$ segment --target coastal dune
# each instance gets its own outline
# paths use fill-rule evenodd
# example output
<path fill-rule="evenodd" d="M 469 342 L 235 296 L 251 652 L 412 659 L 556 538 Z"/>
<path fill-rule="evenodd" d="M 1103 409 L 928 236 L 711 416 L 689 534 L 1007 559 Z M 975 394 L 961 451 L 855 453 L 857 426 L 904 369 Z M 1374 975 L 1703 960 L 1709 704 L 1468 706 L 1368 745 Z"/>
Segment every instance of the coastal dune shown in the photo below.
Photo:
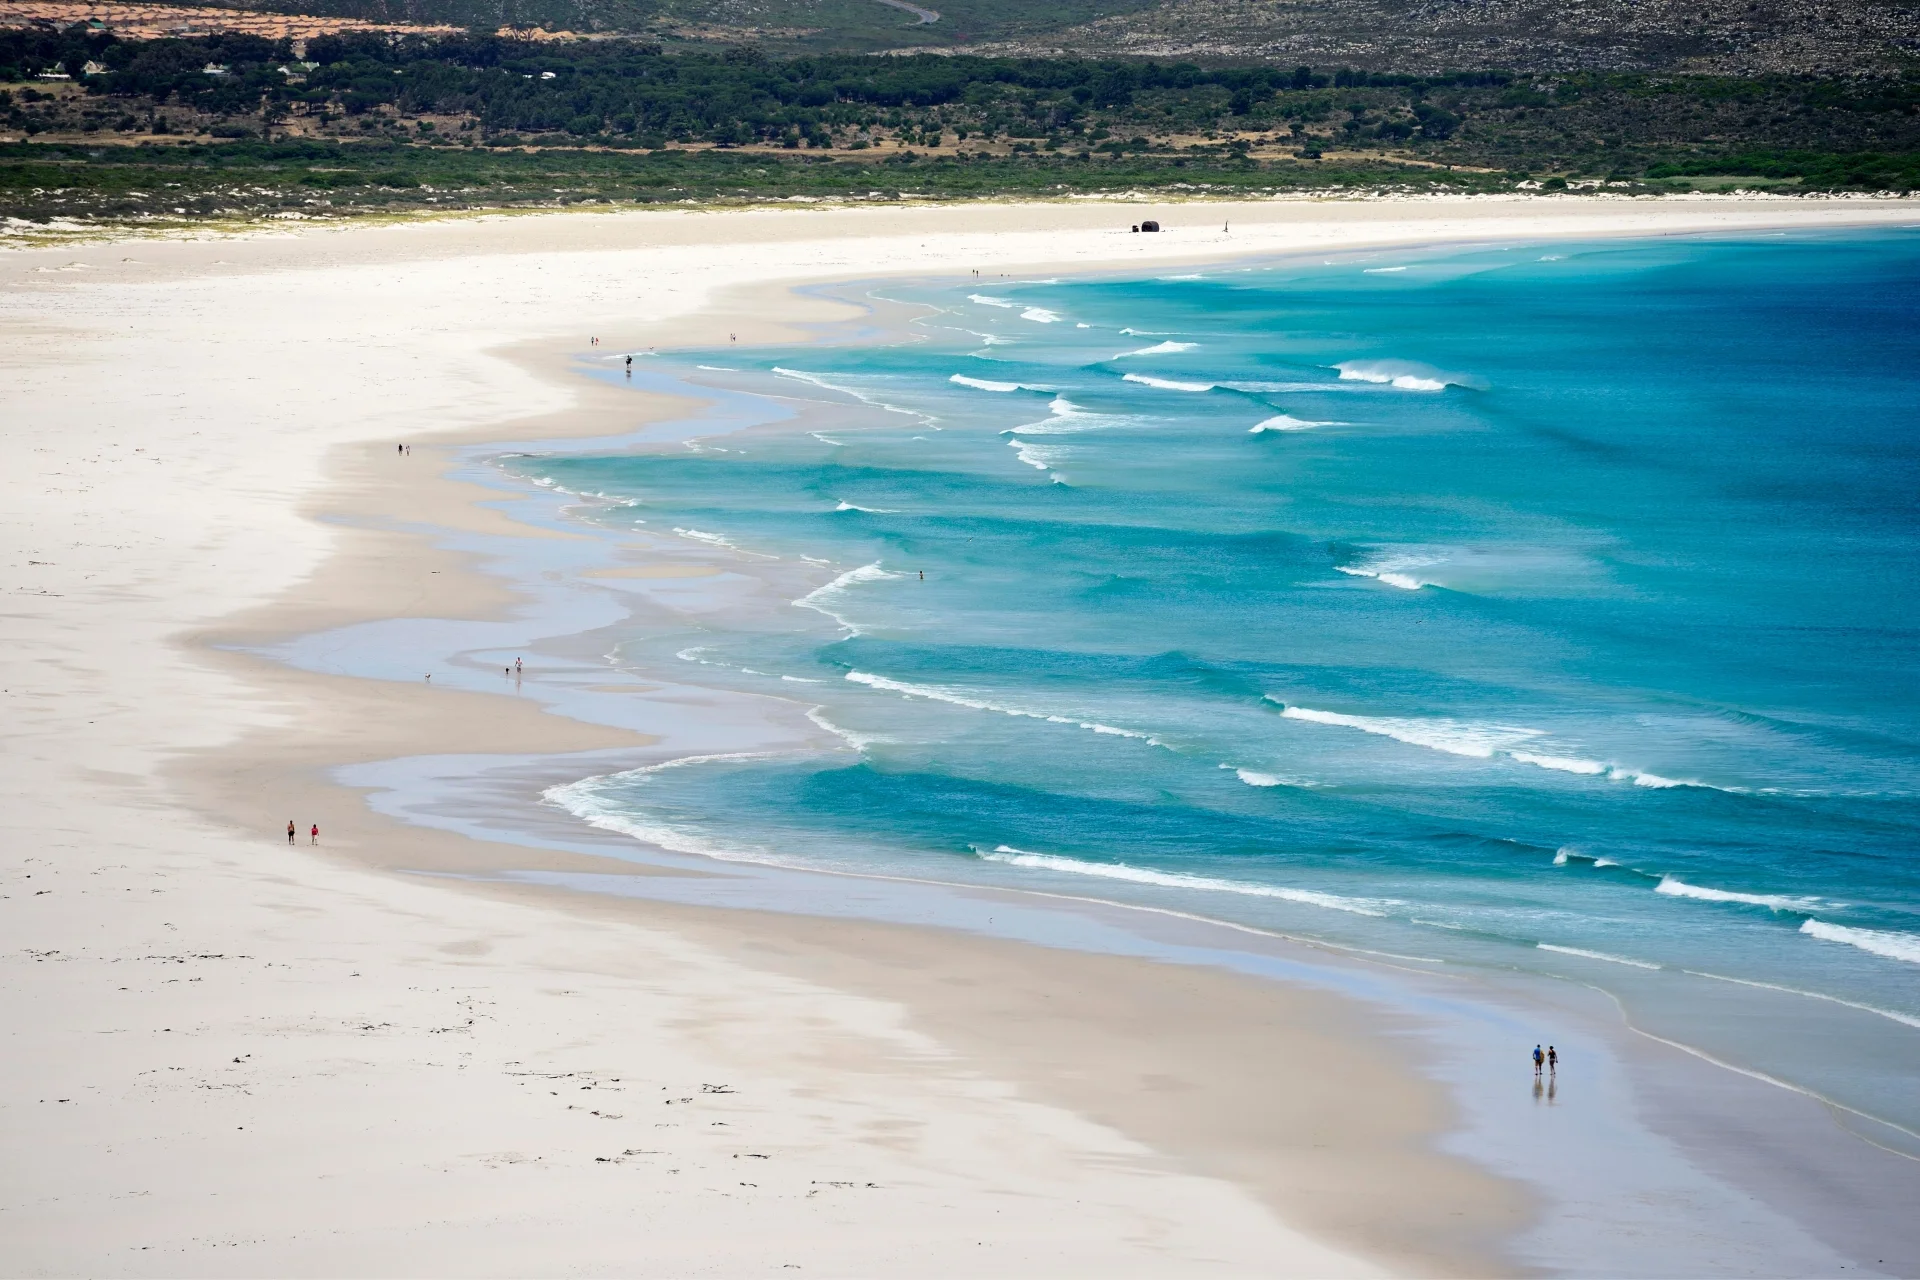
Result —
<path fill-rule="evenodd" d="M 366 619 L 504 617 L 519 601 L 435 536 L 442 530 L 565 538 L 517 523 L 500 495 L 444 476 L 450 449 L 472 442 L 611 435 L 687 408 L 572 375 L 572 357 L 701 343 L 797 341 L 851 309 L 794 287 L 886 275 L 1110 268 L 1367 245 L 1912 221 L 1914 206 L 1896 201 L 1617 201 L 1567 199 L 1153 206 L 1162 236 L 1126 233 L 1148 209 L 1104 204 L 494 217 L 186 241 L 129 240 L 0 255 L 6 643 L 0 977 L 0 1115 L 11 1155 L 0 1178 L 0 1267 L 13 1274 L 729 1274 L 797 1268 L 834 1274 L 1488 1274 L 1519 1269 L 1502 1248 L 1537 1208 L 1527 1190 L 1441 1148 L 1458 1112 L 1442 1085 L 1397 1063 L 1396 1023 L 1323 993 L 1206 970 L 903 928 L 588 897 L 491 878 L 517 868 L 657 875 L 605 853 L 540 851 L 395 823 L 331 777 L 333 766 L 432 753 L 641 760 L 650 737 L 550 715 L 509 697 L 290 670 L 257 655 L 259 646 Z"/>

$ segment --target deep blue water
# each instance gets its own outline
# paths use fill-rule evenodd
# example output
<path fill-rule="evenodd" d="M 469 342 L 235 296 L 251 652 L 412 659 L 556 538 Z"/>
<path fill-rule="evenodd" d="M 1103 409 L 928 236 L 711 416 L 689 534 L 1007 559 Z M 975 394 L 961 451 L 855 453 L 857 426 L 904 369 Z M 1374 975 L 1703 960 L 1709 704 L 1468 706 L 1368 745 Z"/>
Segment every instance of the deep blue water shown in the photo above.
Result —
<path fill-rule="evenodd" d="M 1099 896 L 1168 907 L 1429 961 L 1560 974 L 1616 991 L 1642 1025 L 1902 1123 L 1920 1126 L 1920 646 L 1920 231 L 1716 240 L 1676 238 L 1347 255 L 1139 278 L 901 283 L 878 291 L 922 310 L 900 336 L 874 344 L 692 353 L 670 363 L 687 380 L 780 399 L 771 425 L 639 454 L 513 459 L 512 469 L 571 490 L 633 501 L 591 518 L 710 553 L 724 541 L 746 575 L 813 574 L 774 607 L 634 631 L 617 659 L 802 702 L 843 746 L 797 756 L 707 761 L 589 782 L 568 798 L 680 849 Z"/>

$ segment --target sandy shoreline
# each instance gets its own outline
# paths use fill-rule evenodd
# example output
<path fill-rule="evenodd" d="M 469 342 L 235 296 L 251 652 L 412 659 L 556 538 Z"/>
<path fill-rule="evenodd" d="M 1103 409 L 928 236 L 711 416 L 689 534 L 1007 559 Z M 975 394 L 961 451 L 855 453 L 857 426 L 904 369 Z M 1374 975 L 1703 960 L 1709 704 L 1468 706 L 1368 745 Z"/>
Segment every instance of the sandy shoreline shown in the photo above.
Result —
<path fill-rule="evenodd" d="M 622 1271 L 731 1273 L 786 1265 L 843 1273 L 1487 1273 L 1517 1266 L 1503 1243 L 1539 1211 L 1531 1190 L 1434 1146 L 1460 1119 L 1442 1084 L 1392 1064 L 1393 1019 L 1314 990 L 1225 973 L 920 929 L 677 907 L 495 882 L 454 888 L 391 871 L 647 873 L 611 858 L 482 842 L 384 819 L 327 778 L 335 764 L 447 753 L 644 759 L 649 736 L 559 717 L 510 696 L 295 671 L 233 649 L 387 618 L 501 618 L 523 601 L 445 537 L 552 537 L 500 511 L 501 495 L 441 475 L 457 445 L 631 431 L 637 397 L 566 372 L 590 332 L 612 347 L 797 340 L 848 309 L 789 289 L 794 283 L 957 269 L 1078 268 L 1417 240 L 1628 234 L 1912 220 L 1902 202 L 1551 202 L 1205 206 L 1235 226 L 1137 238 L 1113 227 L 1144 210 L 1064 206 L 502 219 L 249 240 L 66 248 L 0 259 L 8 390 L 9 777 L 6 1014 L 10 1161 L 0 1259 L 17 1274 Z M 325 828 L 320 851 L 273 836 L 288 817 Z"/>

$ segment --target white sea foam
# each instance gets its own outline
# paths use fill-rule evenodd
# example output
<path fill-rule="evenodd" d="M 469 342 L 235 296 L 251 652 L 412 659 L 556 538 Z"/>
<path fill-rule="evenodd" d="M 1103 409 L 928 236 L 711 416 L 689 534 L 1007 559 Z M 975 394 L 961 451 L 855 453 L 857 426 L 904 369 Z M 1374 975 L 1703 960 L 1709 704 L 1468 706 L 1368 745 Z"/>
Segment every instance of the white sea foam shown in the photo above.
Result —
<path fill-rule="evenodd" d="M 1423 718 L 1357 716 L 1280 703 L 1285 718 L 1332 726 L 1345 727 L 1446 753 L 1488 760 L 1502 749 L 1540 735 L 1542 731 L 1521 727 L 1479 723 L 1441 717 Z M 1281 701 L 1268 695 L 1270 701 Z"/>
<path fill-rule="evenodd" d="M 1384 267 L 1363 269 L 1363 273 L 1368 274 L 1396 273 L 1407 270 L 1407 266 L 1393 266 L 1389 267 Z"/>
<path fill-rule="evenodd" d="M 973 294 L 968 296 L 972 302 L 980 304 L 1005 309 L 1012 309 L 1019 305 L 1010 300 L 979 294 Z"/>
<path fill-rule="evenodd" d="M 1036 307 L 1031 307 L 1022 311 L 1020 318 L 1037 323 L 1058 323 L 1061 318 L 1058 314 L 1048 309 Z"/>
<path fill-rule="evenodd" d="M 1821 940 L 1846 944 L 1883 957 L 1920 965 L 1920 934 L 1840 926 L 1809 918 L 1803 922 L 1800 932 Z"/>
<path fill-rule="evenodd" d="M 1568 847 L 1563 846 L 1557 850 L 1552 863 L 1557 866 L 1567 865 L 1571 861 L 1586 862 L 1596 869 L 1621 865 L 1617 862 L 1606 858 L 1582 854 Z"/>
<path fill-rule="evenodd" d="M 695 368 L 706 371 L 723 371 L 727 372 L 738 371 L 737 369 L 719 366 L 697 365 Z"/>
<path fill-rule="evenodd" d="M 1353 565 L 1335 565 L 1336 571 L 1352 576 L 1369 578 L 1399 589 L 1416 590 L 1434 583 L 1413 571 L 1449 562 L 1451 555 L 1443 550 L 1413 548 L 1380 550 Z"/>
<path fill-rule="evenodd" d="M 952 374 L 948 380 L 952 383 L 989 392 L 1005 393 L 1016 392 L 1024 389 L 1021 384 L 978 379 L 959 374 Z"/>
<path fill-rule="evenodd" d="M 1692 787 L 1731 791 L 1738 789 L 1694 781 L 1675 780 L 1629 768 L 1576 757 L 1519 749 L 1524 743 L 1546 736 L 1546 731 L 1526 727 L 1469 722 L 1443 717 L 1380 717 L 1349 715 L 1290 705 L 1271 694 L 1266 699 L 1281 706 L 1285 718 L 1351 728 L 1448 753 L 1485 759 L 1503 756 L 1521 764 L 1589 777 L 1605 776 L 1609 780 L 1653 788 Z M 1386 573 L 1366 573 L 1392 585 L 1413 590 L 1423 584 L 1417 579 Z M 1344 567 L 1341 572 L 1357 572 Z"/>
<path fill-rule="evenodd" d="M 1154 345 L 1119 353 L 1110 358 L 1115 360 L 1139 356 L 1178 353 L 1196 349 L 1200 344 L 1190 342 L 1164 341 Z"/>
<path fill-rule="evenodd" d="M 932 416 L 921 411 L 893 404 L 870 394 L 844 381 L 837 381 L 815 373 L 778 366 L 774 366 L 771 371 L 779 376 L 799 381 L 847 396 L 886 411 L 916 418 L 928 423 L 935 421 Z M 837 444 L 841 442 L 828 441 Z"/>
<path fill-rule="evenodd" d="M 1161 389 L 1186 392 L 1204 392 L 1213 390 L 1216 384 L 1171 380 L 1148 375 L 1129 372 L 1123 375 L 1123 380 Z"/>
<path fill-rule="evenodd" d="M 809 435 L 827 445 L 838 447 L 844 447 L 844 442 L 829 437 L 818 431 L 810 431 Z"/>
<path fill-rule="evenodd" d="M 1049 418 L 1006 429 L 1002 434 L 1011 435 L 1064 435 L 1106 429 L 1136 423 L 1139 419 L 1131 415 L 1102 414 L 1085 410 L 1062 396 L 1057 396 L 1048 404 Z"/>
<path fill-rule="evenodd" d="M 631 779 L 638 780 L 671 769 L 716 762 L 757 760 L 774 758 L 768 753 L 745 752 L 689 756 L 616 774 L 591 777 L 546 789 L 541 800 L 567 811 L 591 826 L 624 834 L 668 851 L 729 861 L 763 862 L 772 865 L 793 865 L 792 861 L 762 850 L 744 851 L 735 847 L 723 846 L 667 824 L 652 821 L 604 793 L 607 783 Z"/>
<path fill-rule="evenodd" d="M 1722 890 L 1690 884 L 1670 874 L 1662 877 L 1655 890 L 1659 894 L 1705 901 L 1760 906 L 1776 911 L 1806 912 L 1818 909 L 1825 904 L 1818 898 L 1800 896 L 1756 894 Z"/>
<path fill-rule="evenodd" d="M 861 734 L 833 723 L 823 713 L 825 708 L 816 706 L 806 713 L 808 719 L 819 727 L 843 740 L 855 751 L 864 752 L 865 748 L 873 743 L 888 741 L 880 735 Z"/>
<path fill-rule="evenodd" d="M 1048 471 L 1068 457 L 1068 451 L 1064 446 L 1035 444 L 1017 436 L 1008 440 L 1009 446 L 1013 448 L 1019 461 L 1042 471 Z"/>
<path fill-rule="evenodd" d="M 672 533 L 687 539 L 711 545 L 737 550 L 736 545 L 723 536 L 691 528 L 674 527 Z"/>
<path fill-rule="evenodd" d="M 1585 949 L 1555 945 L 1542 942 L 1537 944 L 1537 948 L 1546 951 L 1604 961 L 1649 970 L 1659 970 L 1664 967 L 1657 964 Z"/>
<path fill-rule="evenodd" d="M 825 585 L 792 602 L 793 606 L 813 610 L 831 618 L 854 635 L 863 634 L 862 630 L 839 611 L 848 604 L 850 589 L 861 584 L 898 579 L 904 575 L 885 571 L 878 561 L 843 573 Z"/>
<path fill-rule="evenodd" d="M 1152 746 L 1163 746 L 1158 739 L 1147 733 L 1061 715 L 1026 709 L 984 699 L 971 692 L 939 686 L 913 683 L 855 670 L 846 673 L 845 680 L 880 690 L 983 711 L 1077 727 L 1094 733 L 1143 741 Z"/>
<path fill-rule="evenodd" d="M 1301 889 L 1159 871 L 1118 863 L 1100 863 L 1056 855 L 1032 853 L 1001 844 L 990 852 L 980 852 L 980 858 L 1009 865 L 1181 889 L 1231 893 L 1282 900 L 1375 917 L 1383 916 L 1395 900 L 1361 899 Z"/>
<path fill-rule="evenodd" d="M 897 513 L 897 509 L 888 509 L 864 507 L 841 500 L 835 508 L 835 512 L 853 511 L 872 514 L 888 514 Z"/>
<path fill-rule="evenodd" d="M 1290 785 L 1286 780 L 1276 775 L 1242 768 L 1235 768 L 1234 772 L 1239 780 L 1249 786 L 1265 788 Z"/>
<path fill-rule="evenodd" d="M 1353 360 L 1334 365 L 1342 380 L 1387 385 L 1400 389 L 1433 392 L 1442 391 L 1449 386 L 1483 389 L 1485 382 L 1471 375 L 1446 372 L 1421 363 L 1399 360 Z"/>
<path fill-rule="evenodd" d="M 1517 761 L 1546 769 L 1590 776 L 1602 775 L 1609 773 L 1609 766 L 1602 763 L 1578 758 L 1553 756 L 1511 750 L 1508 755 Z"/>
<path fill-rule="evenodd" d="M 1287 414 L 1281 414 L 1266 419 L 1250 428 L 1248 433 L 1255 434 L 1266 432 L 1289 432 L 1304 431 L 1326 426 L 1346 425 L 1336 421 L 1321 421 L 1300 419 Z"/>

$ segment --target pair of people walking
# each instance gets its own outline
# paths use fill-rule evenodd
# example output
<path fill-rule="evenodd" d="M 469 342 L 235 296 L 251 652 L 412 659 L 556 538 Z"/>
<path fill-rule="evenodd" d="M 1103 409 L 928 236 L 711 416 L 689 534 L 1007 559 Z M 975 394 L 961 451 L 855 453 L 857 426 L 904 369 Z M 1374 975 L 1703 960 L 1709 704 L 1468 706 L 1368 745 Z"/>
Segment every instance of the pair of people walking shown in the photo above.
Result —
<path fill-rule="evenodd" d="M 1554 1046 L 1548 1045 L 1543 1053 L 1541 1046 L 1537 1044 L 1532 1054 L 1535 1076 L 1540 1075 L 1544 1066 L 1549 1073 L 1557 1073 L 1557 1063 L 1558 1059 L 1557 1050 Z"/>
<path fill-rule="evenodd" d="M 297 835 L 296 824 L 290 819 L 287 824 L 286 830 L 288 843 L 292 845 L 296 843 Z M 310 843 L 317 846 L 319 830 L 317 822 L 310 827 Z"/>

